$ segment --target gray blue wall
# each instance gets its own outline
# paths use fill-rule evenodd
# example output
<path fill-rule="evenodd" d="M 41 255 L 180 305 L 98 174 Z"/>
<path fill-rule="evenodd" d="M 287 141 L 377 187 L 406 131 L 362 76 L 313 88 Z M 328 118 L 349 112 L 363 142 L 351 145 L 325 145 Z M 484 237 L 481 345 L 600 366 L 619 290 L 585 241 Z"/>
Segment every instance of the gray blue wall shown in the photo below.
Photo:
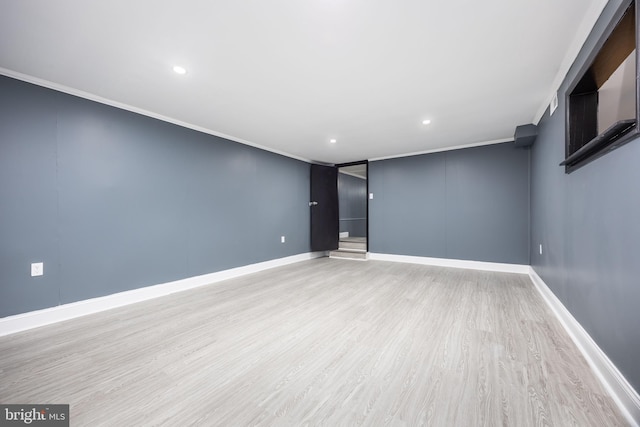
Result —
<path fill-rule="evenodd" d="M 529 150 L 514 147 L 513 142 L 481 147 L 373 162 L 369 162 L 369 191 L 375 194 L 369 205 L 370 252 L 391 254 L 521 264 L 529 264 Z"/>
<path fill-rule="evenodd" d="M 0 317 L 309 251 L 309 165 L 301 162 L 127 112 L 0 76 Z M 558 164 L 564 159 L 564 96 L 567 88 L 622 0 L 611 0 L 559 91 L 560 106 L 553 116 L 545 115 L 540 124 L 540 134 L 531 152 L 504 144 L 369 163 L 370 207 L 370 251 L 381 253 L 524 264 L 530 264 L 632 384 L 640 391 L 640 311 L 637 306 L 640 299 L 640 141 L 633 141 L 567 176 Z M 30 278 L 29 263 L 43 260 L 45 276 Z M 280 235 L 287 236 L 287 244 L 280 244 Z"/>
<path fill-rule="evenodd" d="M 621 1 L 613 0 L 606 7 L 604 13 L 558 92 L 560 104 L 552 117 L 546 112 L 540 124 L 540 134 L 532 150 L 532 238 L 531 263 L 534 269 L 636 389 L 640 391 L 640 311 L 638 307 L 640 300 L 640 140 L 633 141 L 568 175 L 558 164 L 564 159 L 565 107 L 564 98 L 568 84 L 575 76 Z M 539 253 L 539 244 L 543 244 L 543 254 Z"/>
<path fill-rule="evenodd" d="M 0 76 L 0 317 L 241 266 L 309 251 L 309 164 L 118 109 Z M 30 277 L 30 262 L 44 261 L 44 277 Z M 286 235 L 286 244 L 280 243 L 280 235 Z"/>
<path fill-rule="evenodd" d="M 367 180 L 342 173 L 338 173 L 339 219 L 339 232 L 349 232 L 349 236 L 367 237 Z"/>

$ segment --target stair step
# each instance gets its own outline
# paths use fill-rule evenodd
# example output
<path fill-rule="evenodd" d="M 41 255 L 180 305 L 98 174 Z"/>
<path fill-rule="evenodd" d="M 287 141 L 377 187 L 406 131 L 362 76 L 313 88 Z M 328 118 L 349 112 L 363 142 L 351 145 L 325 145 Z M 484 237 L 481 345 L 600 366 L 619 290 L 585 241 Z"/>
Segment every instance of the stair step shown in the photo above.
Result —
<path fill-rule="evenodd" d="M 367 247 L 367 246 L 366 242 L 359 242 L 345 241 L 341 240 L 339 243 L 339 248 L 342 249 L 357 249 L 366 251 Z"/>
<path fill-rule="evenodd" d="M 348 250 L 342 249 L 337 249 L 339 250 L 330 251 L 330 257 L 333 258 L 351 259 L 358 260 L 367 260 L 367 255 L 366 251 L 360 250 L 346 249 Z"/>

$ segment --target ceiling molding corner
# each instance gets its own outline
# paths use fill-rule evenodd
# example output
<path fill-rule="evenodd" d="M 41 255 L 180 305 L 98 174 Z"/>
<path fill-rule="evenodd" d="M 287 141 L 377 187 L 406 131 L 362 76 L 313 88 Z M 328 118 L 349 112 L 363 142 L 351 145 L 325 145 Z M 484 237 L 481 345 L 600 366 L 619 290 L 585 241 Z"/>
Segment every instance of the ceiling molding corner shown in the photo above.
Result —
<path fill-rule="evenodd" d="M 540 121 L 545 113 L 554 95 L 559 89 L 580 52 L 582 48 L 592 31 L 597 21 L 609 0 L 600 0 L 593 3 L 586 13 L 571 44 L 568 49 L 555 77 L 551 86 L 551 90 L 537 111 L 533 119 L 532 123 L 537 125 Z"/>
<path fill-rule="evenodd" d="M 274 149 L 239 138 L 186 122 L 113 100 L 80 90 L 39 78 L 4 68 L 0 66 L 0 74 L 9 77 L 29 83 L 99 103 L 159 120 L 196 131 L 225 139 L 231 141 L 290 158 L 308 163 L 313 163 L 311 160 L 282 151 Z"/>
<path fill-rule="evenodd" d="M 379 161 L 384 160 L 407 157 L 415 156 L 419 155 L 450 151 L 458 150 L 467 148 L 471 148 L 515 141 L 513 137 L 508 137 L 510 138 L 505 138 L 474 143 L 460 145 L 449 147 L 427 150 L 396 155 L 386 156 L 368 159 L 369 162 Z"/>

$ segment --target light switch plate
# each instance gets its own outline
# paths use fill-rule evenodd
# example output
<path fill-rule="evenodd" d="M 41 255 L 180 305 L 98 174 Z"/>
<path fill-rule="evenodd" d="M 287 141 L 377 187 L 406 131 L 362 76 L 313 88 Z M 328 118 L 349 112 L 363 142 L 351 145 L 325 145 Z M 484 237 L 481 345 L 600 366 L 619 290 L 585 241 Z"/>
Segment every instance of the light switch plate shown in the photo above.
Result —
<path fill-rule="evenodd" d="M 369 198 L 370 200 L 373 199 L 373 193 L 369 193 Z"/>
<path fill-rule="evenodd" d="M 31 275 L 32 277 L 41 276 L 43 275 L 43 263 L 41 262 L 37 262 L 39 263 L 32 263 L 31 266 Z"/>

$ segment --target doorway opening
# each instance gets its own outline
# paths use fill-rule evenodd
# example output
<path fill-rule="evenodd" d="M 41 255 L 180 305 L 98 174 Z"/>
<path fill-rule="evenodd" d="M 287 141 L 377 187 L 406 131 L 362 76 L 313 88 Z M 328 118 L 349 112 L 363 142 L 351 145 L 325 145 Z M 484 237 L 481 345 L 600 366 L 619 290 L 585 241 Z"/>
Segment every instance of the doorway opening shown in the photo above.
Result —
<path fill-rule="evenodd" d="M 332 257 L 356 259 L 366 259 L 368 248 L 368 166 L 367 161 L 338 165 L 338 199 L 339 221 L 339 249 L 331 253 Z"/>

